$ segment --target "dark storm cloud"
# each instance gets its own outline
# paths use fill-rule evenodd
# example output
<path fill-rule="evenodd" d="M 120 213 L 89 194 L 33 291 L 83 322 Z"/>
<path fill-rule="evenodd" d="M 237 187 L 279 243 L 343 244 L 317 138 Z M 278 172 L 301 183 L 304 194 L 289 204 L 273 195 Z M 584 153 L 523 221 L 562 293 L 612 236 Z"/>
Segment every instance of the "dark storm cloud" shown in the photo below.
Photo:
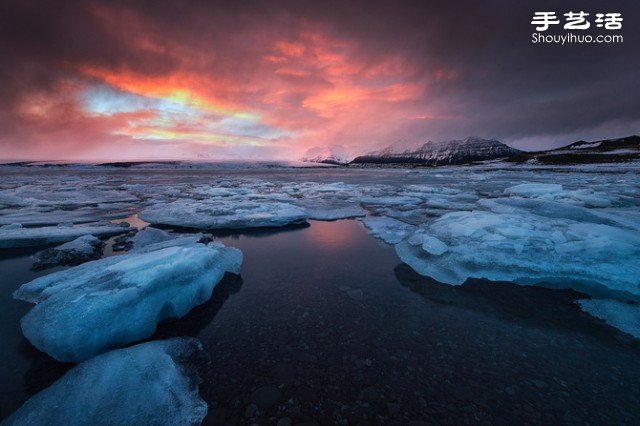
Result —
<path fill-rule="evenodd" d="M 180 72 L 227 82 L 216 89 L 216 96 L 233 105 L 242 104 L 268 114 L 265 105 L 276 101 L 271 121 L 281 127 L 294 126 L 299 133 L 304 126 L 334 126 L 319 144 L 351 144 L 339 137 L 356 138 L 349 130 L 380 126 L 357 115 L 332 124 L 325 111 L 332 107 L 320 94 L 337 84 L 324 74 L 304 67 L 307 57 L 300 59 L 295 70 L 278 69 L 278 80 L 267 74 L 261 59 L 277 40 L 295 40 L 305 28 L 320 29 L 325 39 L 349 42 L 349 59 L 361 69 L 371 69 L 381 64 L 399 69 L 376 71 L 376 85 L 388 75 L 400 75 L 405 86 L 378 94 L 359 95 L 377 111 L 392 107 L 417 117 L 379 129 L 375 135 L 352 143 L 360 150 L 365 143 L 381 146 L 397 139 L 413 141 L 462 137 L 472 134 L 502 139 L 530 149 L 585 139 L 637 133 L 640 122 L 639 29 L 640 6 L 635 2 L 567 1 L 525 2 L 499 1 L 379 2 L 275 1 L 219 2 L 148 1 L 132 2 L 70 1 L 59 2 L 5 1 L 0 5 L 0 129 L 0 148 L 22 146 L 26 149 L 40 149 L 49 143 L 45 133 L 56 134 L 64 127 L 67 139 L 74 132 L 97 143 L 109 143 L 111 123 L 85 117 L 79 106 L 61 96 L 69 81 L 84 85 L 96 78 L 102 82 L 106 72 L 126 72 L 150 78 Z M 530 22 L 535 11 L 583 11 L 590 13 L 619 12 L 624 16 L 622 31 L 587 30 L 586 34 L 620 34 L 625 38 L 622 44 L 547 45 L 530 43 L 534 27 Z M 24 111 L 34 93 L 50 93 L 54 103 L 43 115 Z M 84 144 L 68 142 L 74 150 Z M 349 89 L 344 96 L 360 94 Z M 565 33 L 554 28 L 549 34 Z M 393 103 L 376 105 L 391 98 Z M 277 91 L 278 101 L 271 100 Z"/>

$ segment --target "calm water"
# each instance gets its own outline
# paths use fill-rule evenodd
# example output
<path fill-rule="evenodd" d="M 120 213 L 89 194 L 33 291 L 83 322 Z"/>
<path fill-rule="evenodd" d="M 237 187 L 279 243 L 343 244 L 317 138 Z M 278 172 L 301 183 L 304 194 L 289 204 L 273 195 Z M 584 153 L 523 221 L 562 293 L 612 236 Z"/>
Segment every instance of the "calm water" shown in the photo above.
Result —
<path fill-rule="evenodd" d="M 357 220 L 310 222 L 310 226 L 275 232 L 262 232 L 219 237 L 225 244 L 240 248 L 245 254 L 241 277 L 227 276 L 215 290 L 212 299 L 177 322 L 161 326 L 154 338 L 186 335 L 199 337 L 211 361 L 200 366 L 203 383 L 199 391 L 210 406 L 206 424 L 271 423 L 288 416 L 292 421 L 326 424 L 347 423 L 480 423 L 504 424 L 545 423 L 639 424 L 640 420 L 640 349 L 637 342 L 625 340 L 613 329 L 585 315 L 572 303 L 577 293 L 486 282 L 472 282 L 460 287 L 441 285 L 417 275 L 398 260 L 393 248 L 371 237 Z M 33 349 L 20 333 L 19 320 L 30 305 L 12 300 L 11 292 L 21 284 L 50 271 L 30 272 L 29 251 L 1 256 L 0 326 L 4 344 L 0 345 L 0 394 L 4 418 L 18 408 L 29 396 L 48 386 L 70 368 Z"/>

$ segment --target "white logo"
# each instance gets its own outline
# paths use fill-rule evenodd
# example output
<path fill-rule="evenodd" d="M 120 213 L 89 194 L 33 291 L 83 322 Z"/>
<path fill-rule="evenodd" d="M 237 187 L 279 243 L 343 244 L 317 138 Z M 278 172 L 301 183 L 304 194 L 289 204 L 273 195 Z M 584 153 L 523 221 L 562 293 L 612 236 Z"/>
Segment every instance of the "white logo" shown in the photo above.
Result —
<path fill-rule="evenodd" d="M 586 18 L 589 14 L 583 11 L 578 12 L 570 12 L 563 14 L 566 18 L 566 22 L 563 29 L 571 29 L 584 30 L 590 28 L 590 22 Z"/>
<path fill-rule="evenodd" d="M 587 43 L 623 43 L 623 36 L 620 34 L 603 33 L 601 29 L 612 31 L 621 30 L 623 18 L 621 13 L 598 13 L 592 14 L 582 10 L 580 11 L 570 11 L 560 14 L 560 18 L 554 11 L 548 11 L 534 12 L 531 24 L 535 26 L 535 31 L 532 35 L 532 43 L 556 43 L 560 44 Z M 569 31 L 565 33 L 560 33 L 551 30 L 551 34 L 543 33 L 552 28 L 562 28 Z M 596 31 L 596 34 L 584 33 L 590 28 Z M 579 31 L 577 33 L 569 32 L 575 30 Z"/>
<path fill-rule="evenodd" d="M 564 29 L 577 30 L 585 30 L 591 27 L 591 23 L 587 18 L 590 14 L 584 11 L 576 12 L 570 11 L 564 14 L 565 20 Z M 608 30 L 618 30 L 622 28 L 622 23 L 623 19 L 621 13 L 596 13 L 595 26 L 599 28 L 603 27 Z M 531 24 L 536 26 L 536 30 L 541 32 L 549 29 L 551 25 L 555 25 L 560 24 L 560 20 L 556 17 L 556 12 L 548 12 L 535 12 Z"/>
<path fill-rule="evenodd" d="M 610 30 L 618 30 L 622 28 L 622 22 L 623 18 L 621 17 L 621 13 L 608 13 L 604 14 L 600 13 L 597 13 L 595 22 L 597 27 L 602 27 L 604 23 L 604 28 Z"/>
<path fill-rule="evenodd" d="M 555 12 L 535 12 L 533 19 L 531 24 L 538 25 L 536 28 L 537 31 L 544 31 L 548 30 L 550 25 L 555 24 L 559 24 L 561 21 L 557 20 Z"/>

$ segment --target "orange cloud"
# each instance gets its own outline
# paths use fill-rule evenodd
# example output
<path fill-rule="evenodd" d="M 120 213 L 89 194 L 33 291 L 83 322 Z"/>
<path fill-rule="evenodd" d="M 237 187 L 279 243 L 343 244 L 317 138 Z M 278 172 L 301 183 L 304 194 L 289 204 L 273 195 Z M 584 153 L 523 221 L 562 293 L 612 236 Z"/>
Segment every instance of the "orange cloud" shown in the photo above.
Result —
<path fill-rule="evenodd" d="M 301 43 L 288 42 L 284 41 L 278 41 L 275 46 L 277 50 L 278 50 L 283 54 L 288 56 L 297 57 L 301 57 L 305 51 L 305 45 Z"/>
<path fill-rule="evenodd" d="M 261 146 L 268 144 L 282 148 L 294 159 L 310 147 L 339 143 L 348 146 L 393 134 L 406 123 L 406 118 L 420 115 L 415 103 L 423 97 L 425 84 L 414 79 L 415 71 L 403 57 L 392 53 L 365 55 L 358 42 L 330 34 L 321 25 L 305 22 L 283 36 L 277 28 L 268 26 L 257 31 L 255 36 L 244 34 L 225 34 L 225 42 L 204 45 L 181 43 L 178 39 L 166 36 L 158 27 L 125 7 L 100 5 L 90 11 L 113 37 L 130 42 L 133 48 L 161 63 L 172 63 L 170 67 L 156 69 L 127 62 L 113 64 L 67 61 L 66 65 L 86 79 L 71 97 L 90 98 L 76 108 L 79 113 L 100 122 L 107 135 L 149 141 L 171 141 L 221 146 L 232 145 Z M 36 118 L 52 115 L 56 107 L 45 100 L 25 104 L 22 112 Z M 95 89 L 104 86 L 109 89 Z"/>

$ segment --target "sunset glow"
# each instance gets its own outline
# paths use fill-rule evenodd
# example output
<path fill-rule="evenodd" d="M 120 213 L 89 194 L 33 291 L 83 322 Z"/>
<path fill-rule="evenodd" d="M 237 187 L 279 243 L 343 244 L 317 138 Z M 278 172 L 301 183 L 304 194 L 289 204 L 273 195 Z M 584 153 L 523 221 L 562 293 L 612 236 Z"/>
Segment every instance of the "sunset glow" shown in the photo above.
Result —
<path fill-rule="evenodd" d="M 526 52 L 522 51 L 519 64 L 488 60 L 464 38 L 451 37 L 456 27 L 468 26 L 479 46 L 497 36 L 478 23 L 451 23 L 450 30 L 437 32 L 436 18 L 452 12 L 445 9 L 422 15 L 407 8 L 400 10 L 368 7 L 368 21 L 358 21 L 359 7 L 343 5 L 333 15 L 266 6 L 176 9 L 173 5 L 160 3 L 154 8 L 97 1 L 79 3 L 49 12 L 36 5 L 16 7 L 11 22 L 50 22 L 39 32 L 13 34 L 17 50 L 22 42 L 27 47 L 13 53 L 14 62 L 4 67 L 5 81 L 13 82 L 1 117 L 0 154 L 5 159 L 36 158 L 78 159 L 139 158 L 296 159 L 312 148 L 344 147 L 353 155 L 404 141 L 408 144 L 476 135 L 500 139 L 525 148 L 558 144 L 574 138 L 608 136 L 609 132 L 631 132 L 638 120 L 631 116 L 627 122 L 613 121 L 604 110 L 576 113 L 561 123 L 550 116 L 549 101 L 561 112 L 571 114 L 564 104 L 582 96 L 580 85 L 592 87 L 592 81 L 577 79 L 571 74 L 573 92 L 566 92 L 563 99 L 551 99 L 530 90 L 554 89 L 545 69 L 521 65 Z M 510 68 L 521 70 L 507 78 L 501 74 Z M 45 47 L 49 39 L 58 41 L 49 53 Z M 557 81 L 566 78 L 558 71 Z M 398 15 L 387 20 L 386 13 Z"/>

